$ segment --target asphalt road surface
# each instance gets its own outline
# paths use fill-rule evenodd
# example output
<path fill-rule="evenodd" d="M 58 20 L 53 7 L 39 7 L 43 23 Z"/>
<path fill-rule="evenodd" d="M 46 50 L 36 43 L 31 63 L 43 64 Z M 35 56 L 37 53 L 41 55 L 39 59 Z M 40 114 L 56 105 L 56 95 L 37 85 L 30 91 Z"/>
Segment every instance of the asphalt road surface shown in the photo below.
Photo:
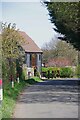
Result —
<path fill-rule="evenodd" d="M 22 93 L 20 95 L 18 100 L 13 114 L 13 118 L 78 118 L 79 116 L 78 98 L 79 86 L 79 81 L 77 80 L 46 80 L 48 81 L 40 82 L 38 83 L 29 87 L 26 87 Z"/>

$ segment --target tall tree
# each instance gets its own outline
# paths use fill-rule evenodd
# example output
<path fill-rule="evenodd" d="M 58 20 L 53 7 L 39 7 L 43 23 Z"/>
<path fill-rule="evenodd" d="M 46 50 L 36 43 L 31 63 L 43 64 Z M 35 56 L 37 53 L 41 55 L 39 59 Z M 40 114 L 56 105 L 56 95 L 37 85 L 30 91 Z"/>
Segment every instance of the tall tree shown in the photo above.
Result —
<path fill-rule="evenodd" d="M 66 43 L 65 41 L 59 41 L 57 45 L 56 44 L 56 49 L 55 49 L 57 53 L 57 56 L 60 57 L 66 58 L 70 60 L 71 61 L 71 65 L 77 65 L 78 61 L 78 51 L 76 51 L 70 43 Z"/>
<path fill-rule="evenodd" d="M 43 53 L 43 62 L 47 62 L 52 59 L 57 59 L 55 60 L 60 59 L 66 59 L 70 61 L 71 65 L 77 65 L 78 63 L 78 51 L 76 51 L 70 43 L 66 43 L 65 41 L 61 41 L 61 40 L 57 42 L 54 48 L 54 45 L 52 48 L 52 46 L 54 43 L 52 40 L 49 44 L 49 49 L 46 48 L 46 46 L 45 44 L 43 49 L 42 47 Z"/>
<path fill-rule="evenodd" d="M 2 47 L 3 53 L 2 51 L 4 57 L 5 55 L 5 58 L 10 58 L 15 59 L 20 58 L 18 57 L 22 54 L 23 50 L 21 46 L 21 44 L 23 41 L 21 40 L 23 40 L 20 35 L 17 29 L 16 31 L 15 28 L 16 27 L 14 23 L 11 27 L 11 24 L 5 25 L 7 24 L 3 24 L 2 27 Z"/>
<path fill-rule="evenodd" d="M 17 29 L 16 31 L 16 27 L 14 23 L 13 25 L 9 24 L 8 25 L 6 24 L 2 24 L 2 34 L 1 32 L 2 38 L 2 51 L 3 65 L 3 69 L 6 69 L 4 70 L 9 72 L 6 74 L 11 76 L 12 74 L 14 78 L 16 74 L 16 60 L 19 60 L 19 62 L 23 62 L 24 58 L 23 60 L 25 53 L 22 47 L 21 46 L 21 45 L 24 41 L 22 37 L 20 35 L 18 31 Z M 4 74 L 6 73 L 3 71 L 3 76 L 5 76 Z M 6 68 L 7 66 L 7 70 Z"/>
<path fill-rule="evenodd" d="M 79 41 L 80 27 L 79 23 L 80 21 L 80 12 L 79 10 L 80 6 L 80 2 L 45 2 L 46 5 L 49 12 L 49 14 L 51 18 L 51 22 L 55 24 L 56 28 L 54 28 L 54 30 L 64 35 L 64 37 L 59 37 L 59 39 L 66 40 L 68 42 L 69 42 L 74 45 L 74 47 L 78 49 L 79 51 L 80 49 L 80 39 Z"/>

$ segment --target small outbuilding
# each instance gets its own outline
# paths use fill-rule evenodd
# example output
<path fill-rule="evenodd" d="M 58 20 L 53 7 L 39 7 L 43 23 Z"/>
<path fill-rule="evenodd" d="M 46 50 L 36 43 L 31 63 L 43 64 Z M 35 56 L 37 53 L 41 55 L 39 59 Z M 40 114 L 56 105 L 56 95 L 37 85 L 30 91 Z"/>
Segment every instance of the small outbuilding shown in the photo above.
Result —
<path fill-rule="evenodd" d="M 27 67 L 32 68 L 34 68 L 34 71 L 36 68 L 37 72 L 41 73 L 42 59 L 42 54 L 43 52 L 31 38 L 24 32 L 21 31 L 19 32 L 22 37 L 26 40 L 26 44 L 25 42 L 23 46 L 22 44 L 22 46 L 25 51 L 25 62 L 27 66 Z"/>

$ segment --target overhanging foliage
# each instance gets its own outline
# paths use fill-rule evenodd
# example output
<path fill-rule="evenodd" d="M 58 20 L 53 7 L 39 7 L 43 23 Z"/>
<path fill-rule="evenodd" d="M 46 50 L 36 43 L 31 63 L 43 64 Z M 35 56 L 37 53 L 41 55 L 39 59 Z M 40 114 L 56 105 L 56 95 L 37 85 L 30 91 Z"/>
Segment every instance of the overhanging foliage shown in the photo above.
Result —
<path fill-rule="evenodd" d="M 46 5 L 49 12 L 49 14 L 51 18 L 52 19 L 50 19 L 52 23 L 54 23 L 57 28 L 58 29 L 53 28 L 54 30 L 66 36 L 64 38 L 60 37 L 58 38 L 64 40 L 71 43 L 72 44 L 73 44 L 76 49 L 80 50 L 80 42 L 79 38 L 80 28 L 79 24 L 80 18 L 79 16 L 80 12 L 79 13 L 80 2 L 44 2 Z"/>

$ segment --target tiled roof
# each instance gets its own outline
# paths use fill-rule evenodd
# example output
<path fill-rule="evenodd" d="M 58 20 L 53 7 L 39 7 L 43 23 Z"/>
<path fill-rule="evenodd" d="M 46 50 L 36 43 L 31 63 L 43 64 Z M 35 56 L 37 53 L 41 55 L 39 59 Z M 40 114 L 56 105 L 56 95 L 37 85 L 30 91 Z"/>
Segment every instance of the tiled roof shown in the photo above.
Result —
<path fill-rule="evenodd" d="M 42 51 L 36 44 L 25 32 L 21 31 L 19 31 L 20 34 L 24 39 L 25 40 L 27 41 L 25 42 L 24 43 L 22 46 L 25 51 L 26 52 L 30 52 L 35 53 L 33 52 L 39 53 L 37 52 L 42 53 Z"/>

